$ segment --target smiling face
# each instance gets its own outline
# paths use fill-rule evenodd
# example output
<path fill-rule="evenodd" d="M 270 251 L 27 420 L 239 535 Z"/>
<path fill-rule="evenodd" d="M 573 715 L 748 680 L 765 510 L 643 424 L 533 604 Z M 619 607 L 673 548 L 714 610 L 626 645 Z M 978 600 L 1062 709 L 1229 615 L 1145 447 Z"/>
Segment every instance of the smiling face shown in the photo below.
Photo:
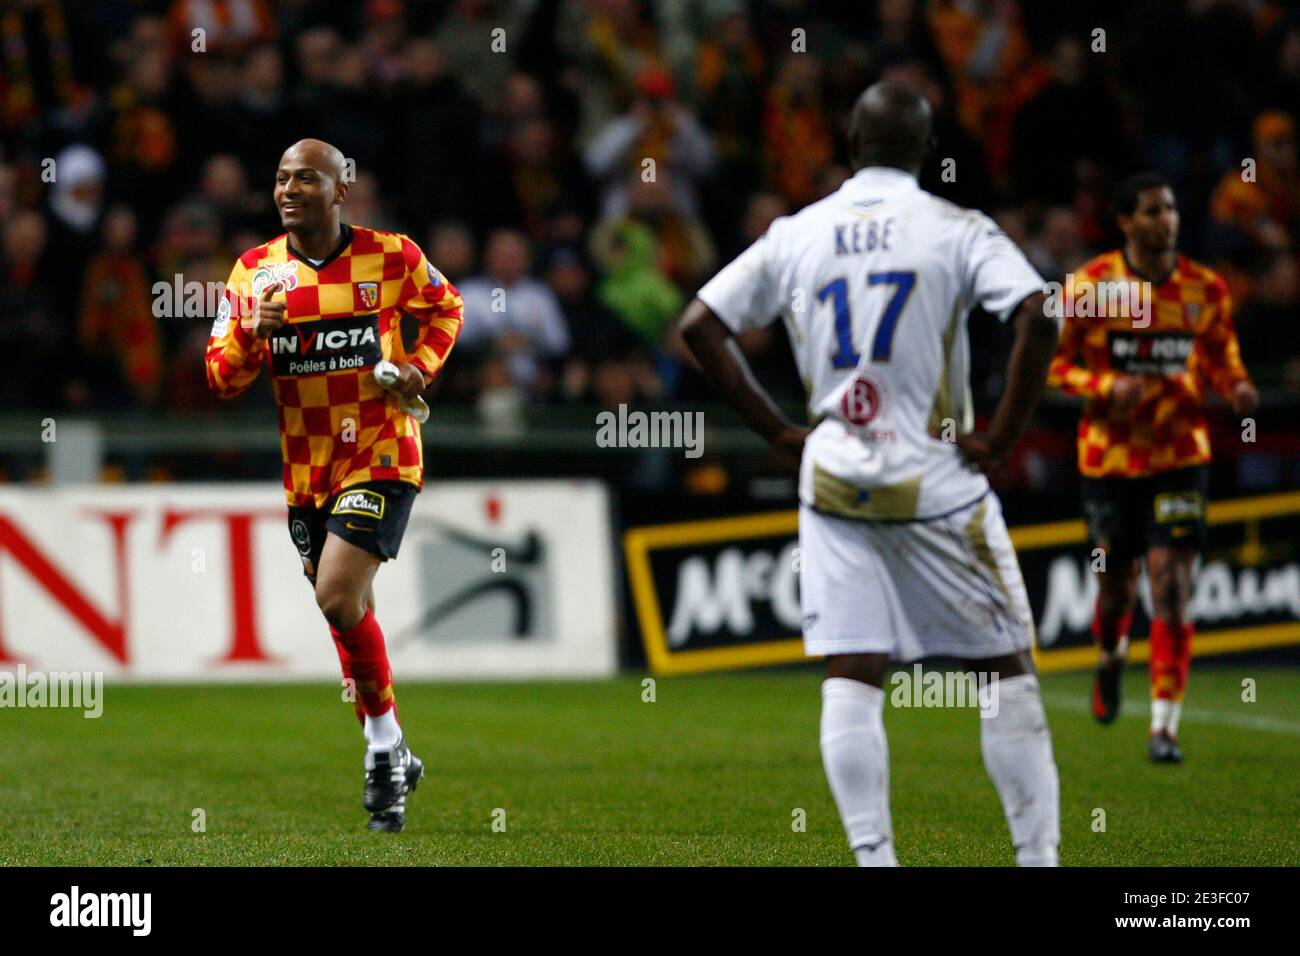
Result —
<path fill-rule="evenodd" d="M 342 158 L 337 149 L 319 141 L 303 140 L 286 150 L 279 164 L 273 196 L 283 227 L 288 231 L 312 232 L 326 228 L 337 221 L 339 206 L 346 200 L 348 185 L 341 181 Z"/>

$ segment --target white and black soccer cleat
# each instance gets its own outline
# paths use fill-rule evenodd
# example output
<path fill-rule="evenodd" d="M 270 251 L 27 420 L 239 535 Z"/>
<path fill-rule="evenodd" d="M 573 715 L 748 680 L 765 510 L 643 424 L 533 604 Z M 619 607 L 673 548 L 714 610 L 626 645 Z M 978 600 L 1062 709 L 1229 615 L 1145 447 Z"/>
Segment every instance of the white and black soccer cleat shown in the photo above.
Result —
<path fill-rule="evenodd" d="M 374 754 L 374 767 L 366 772 L 363 794 L 363 805 L 372 815 L 367 829 L 388 832 L 400 832 L 404 825 L 406 795 L 415 790 L 424 772 L 423 763 L 410 752 L 403 739 L 399 739 L 392 749 Z"/>
<path fill-rule="evenodd" d="M 1151 734 L 1149 740 L 1149 759 L 1154 763 L 1168 763 L 1177 764 L 1182 762 L 1183 755 L 1176 739 L 1166 731 L 1162 730 Z"/>

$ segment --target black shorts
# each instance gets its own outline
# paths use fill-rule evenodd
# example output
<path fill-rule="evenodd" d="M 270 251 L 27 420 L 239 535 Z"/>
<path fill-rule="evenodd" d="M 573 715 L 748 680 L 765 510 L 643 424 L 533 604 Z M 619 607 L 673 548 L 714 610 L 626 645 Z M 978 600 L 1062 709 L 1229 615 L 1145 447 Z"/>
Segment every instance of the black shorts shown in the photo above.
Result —
<path fill-rule="evenodd" d="M 323 508 L 290 506 L 288 517 L 290 534 L 302 561 L 305 575 L 314 582 L 327 534 L 331 533 L 385 560 L 396 558 L 418 488 L 414 485 L 398 481 L 380 481 L 351 486 L 339 492 Z"/>
<path fill-rule="evenodd" d="M 1141 478 L 1083 478 L 1083 506 L 1091 547 L 1101 547 L 1110 557 L 1125 560 L 1144 555 L 1148 548 L 1162 546 L 1185 546 L 1202 551 L 1206 542 L 1206 508 L 1208 496 L 1208 467 L 1191 466 Z"/>

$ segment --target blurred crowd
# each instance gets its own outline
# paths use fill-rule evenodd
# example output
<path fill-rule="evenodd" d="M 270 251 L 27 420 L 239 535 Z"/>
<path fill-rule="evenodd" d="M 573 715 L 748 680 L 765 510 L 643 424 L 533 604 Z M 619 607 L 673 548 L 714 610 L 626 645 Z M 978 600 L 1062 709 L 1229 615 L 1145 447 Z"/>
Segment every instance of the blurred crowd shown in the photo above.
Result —
<path fill-rule="evenodd" d="M 486 416 L 546 403 L 596 402 L 604 406 L 702 395 L 670 327 L 696 288 L 773 221 L 834 190 L 849 176 L 842 120 L 859 91 L 879 77 L 905 78 L 923 89 L 936 109 L 937 150 L 922 179 L 926 189 L 993 214 L 1050 280 L 1118 241 L 1106 204 L 1114 183 L 1137 168 L 1157 169 L 1178 185 L 1185 251 L 1222 269 L 1232 285 L 1245 358 L 1263 386 L 1300 392 L 1295 340 L 1300 209 L 1296 130 L 1300 100 L 1300 20 L 1268 0 L 1129 0 L 1059 3 L 976 0 L 321 0 L 8 0 L 0 10 L 5 65 L 0 77 L 0 348 L 4 407 L 201 409 L 211 406 L 200 364 L 215 303 L 157 310 L 156 283 L 222 283 L 237 254 L 282 232 L 270 198 L 279 153 L 303 135 L 332 141 L 356 166 L 344 220 L 409 233 L 464 294 L 465 335 L 438 386 L 438 401 L 476 404 Z M 746 336 L 750 356 L 792 396 L 799 390 L 781 331 Z M 984 387 L 997 388 L 996 340 L 976 334 L 976 367 L 991 370 Z"/>

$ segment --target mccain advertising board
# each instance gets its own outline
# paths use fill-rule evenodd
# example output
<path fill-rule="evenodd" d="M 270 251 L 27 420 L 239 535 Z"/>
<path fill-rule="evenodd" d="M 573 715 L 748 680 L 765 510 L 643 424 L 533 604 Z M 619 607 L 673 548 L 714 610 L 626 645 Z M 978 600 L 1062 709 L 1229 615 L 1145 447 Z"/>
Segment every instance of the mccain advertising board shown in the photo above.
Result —
<path fill-rule="evenodd" d="M 668 674 L 802 661 L 798 588 L 799 562 L 795 511 L 777 511 L 738 517 L 631 528 L 623 536 L 634 613 L 651 670 Z M 1209 511 L 1210 539 L 1198 571 L 1191 611 L 1198 628 L 1197 655 L 1235 652 L 1300 643 L 1300 492 L 1211 503 Z M 1037 657 L 1043 671 L 1088 666 L 1095 660 L 1088 633 L 1097 586 L 1081 520 L 1011 528 L 1037 624 Z M 1130 657 L 1140 662 L 1147 654 L 1145 617 L 1139 610 Z M 1144 580 L 1142 604 L 1150 607 Z"/>

